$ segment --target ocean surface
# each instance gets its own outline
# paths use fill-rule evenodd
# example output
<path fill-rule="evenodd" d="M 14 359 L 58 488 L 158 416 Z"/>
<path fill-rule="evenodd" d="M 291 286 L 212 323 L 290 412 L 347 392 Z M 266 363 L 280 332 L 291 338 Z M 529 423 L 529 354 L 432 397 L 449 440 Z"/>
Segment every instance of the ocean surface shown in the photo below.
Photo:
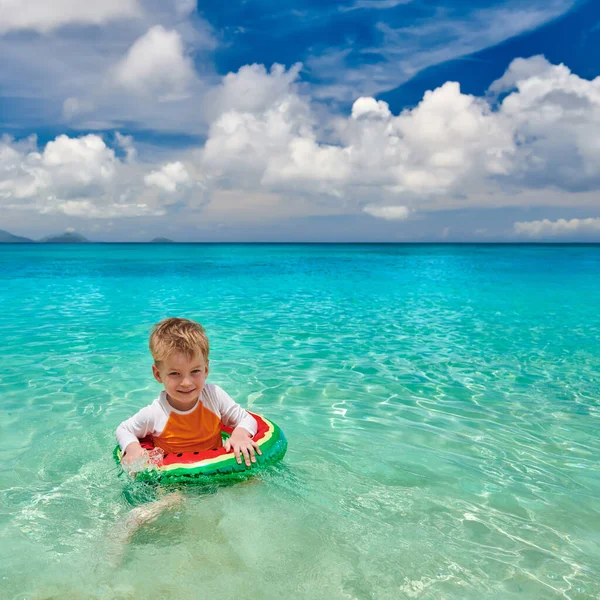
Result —
<path fill-rule="evenodd" d="M 600 593 L 600 246 L 358 245 L 0 245 L 0 599 L 9 600 L 240 598 L 273 599 L 599 599 Z M 147 342 L 150 325 L 168 316 L 186 316 L 203 322 L 211 342 L 210 379 L 245 406 L 276 421 L 288 435 L 289 451 L 283 462 L 246 483 L 185 488 L 180 502 L 131 533 L 130 483 L 112 459 L 115 426 L 159 395 L 160 387 L 152 378 Z"/>

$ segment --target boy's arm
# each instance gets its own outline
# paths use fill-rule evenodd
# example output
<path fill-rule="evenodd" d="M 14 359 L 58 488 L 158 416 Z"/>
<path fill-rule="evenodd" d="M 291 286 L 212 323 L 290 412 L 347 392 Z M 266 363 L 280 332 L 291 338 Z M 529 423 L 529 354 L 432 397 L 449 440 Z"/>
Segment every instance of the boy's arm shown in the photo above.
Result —
<path fill-rule="evenodd" d="M 221 419 L 224 425 L 234 428 L 241 427 L 247 431 L 252 438 L 257 433 L 257 423 L 255 419 L 229 396 L 224 390 L 217 386 L 214 386 L 218 401 Z"/>
<path fill-rule="evenodd" d="M 221 421 L 226 425 L 234 428 L 232 434 L 226 441 L 224 446 L 227 453 L 232 449 L 238 463 L 241 464 L 243 458 L 247 467 L 256 462 L 255 453 L 262 454 L 256 442 L 252 439 L 257 431 L 257 424 L 255 419 L 240 406 L 232 400 L 227 393 L 217 386 L 213 386 L 217 396 Z"/>
<path fill-rule="evenodd" d="M 124 461 L 129 462 L 143 455 L 145 452 L 141 446 L 139 440 L 154 431 L 154 411 L 152 405 L 142 409 L 132 417 L 121 423 L 116 430 L 116 437 L 122 452 Z"/>

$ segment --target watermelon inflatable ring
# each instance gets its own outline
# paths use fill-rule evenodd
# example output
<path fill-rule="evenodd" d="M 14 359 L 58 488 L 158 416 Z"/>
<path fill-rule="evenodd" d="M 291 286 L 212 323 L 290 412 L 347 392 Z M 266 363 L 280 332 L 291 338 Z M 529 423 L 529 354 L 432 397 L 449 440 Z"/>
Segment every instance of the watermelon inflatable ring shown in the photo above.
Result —
<path fill-rule="evenodd" d="M 273 422 L 257 414 L 249 413 L 256 419 L 258 426 L 257 433 L 252 439 L 257 443 L 262 454 L 256 453 L 256 462 L 250 467 L 246 467 L 245 463 L 238 464 L 233 451 L 226 452 L 224 447 L 198 452 L 191 452 L 175 454 L 165 454 L 164 457 L 147 470 L 135 473 L 135 479 L 139 481 L 147 481 L 167 484 L 172 483 L 193 482 L 207 477 L 219 479 L 252 475 L 263 467 L 269 466 L 283 458 L 287 449 L 287 441 L 281 429 Z M 151 438 L 145 438 L 139 441 L 145 449 L 152 450 L 154 446 Z M 121 464 L 122 453 L 118 445 L 114 452 L 114 457 L 118 464 Z M 232 428 L 222 426 L 222 436 L 226 439 L 232 433 Z"/>

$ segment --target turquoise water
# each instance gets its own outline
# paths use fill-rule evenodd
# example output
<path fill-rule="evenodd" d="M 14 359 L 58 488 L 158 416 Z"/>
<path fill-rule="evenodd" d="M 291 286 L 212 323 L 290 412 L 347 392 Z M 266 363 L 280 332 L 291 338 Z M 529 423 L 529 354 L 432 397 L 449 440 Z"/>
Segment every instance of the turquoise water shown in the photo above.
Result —
<path fill-rule="evenodd" d="M 428 599 L 600 598 L 600 246 L 152 245 L 27 246 L 0 245 L 0 335 L 4 360 L 0 375 L 0 595 L 3 600 L 253 597 L 263 599 Z M 146 334 L 153 323 L 167 316 L 189 316 L 204 323 L 211 341 L 211 378 L 241 403 L 281 424 L 291 444 L 284 462 L 259 478 L 235 485 L 184 490 L 182 501 L 125 539 L 121 533 L 132 509 L 125 499 L 126 476 L 119 477 L 111 455 L 116 424 L 156 397 L 160 389 L 151 376 Z"/>

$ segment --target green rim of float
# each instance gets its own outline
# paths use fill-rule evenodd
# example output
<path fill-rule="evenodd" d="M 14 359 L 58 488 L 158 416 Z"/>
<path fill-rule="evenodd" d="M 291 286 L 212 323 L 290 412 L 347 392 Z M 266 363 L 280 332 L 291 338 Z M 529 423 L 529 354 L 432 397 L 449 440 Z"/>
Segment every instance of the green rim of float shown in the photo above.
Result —
<path fill-rule="evenodd" d="M 160 483 L 171 483 L 196 482 L 207 477 L 220 479 L 251 476 L 263 468 L 273 464 L 282 459 L 287 449 L 287 441 L 282 431 L 274 422 L 254 413 L 250 413 L 257 421 L 257 432 L 253 439 L 257 444 L 262 454 L 256 454 L 256 463 L 247 468 L 244 462 L 238 464 L 233 451 L 226 452 L 224 447 L 200 452 L 191 452 L 175 454 L 165 454 L 162 460 L 150 469 L 135 474 L 135 479 L 139 481 L 148 481 Z M 145 449 L 152 449 L 154 445 L 150 437 L 139 441 Z M 122 453 L 118 445 L 113 454 L 117 464 L 121 465 Z M 233 429 L 223 426 L 221 431 L 223 438 L 228 438 Z"/>

